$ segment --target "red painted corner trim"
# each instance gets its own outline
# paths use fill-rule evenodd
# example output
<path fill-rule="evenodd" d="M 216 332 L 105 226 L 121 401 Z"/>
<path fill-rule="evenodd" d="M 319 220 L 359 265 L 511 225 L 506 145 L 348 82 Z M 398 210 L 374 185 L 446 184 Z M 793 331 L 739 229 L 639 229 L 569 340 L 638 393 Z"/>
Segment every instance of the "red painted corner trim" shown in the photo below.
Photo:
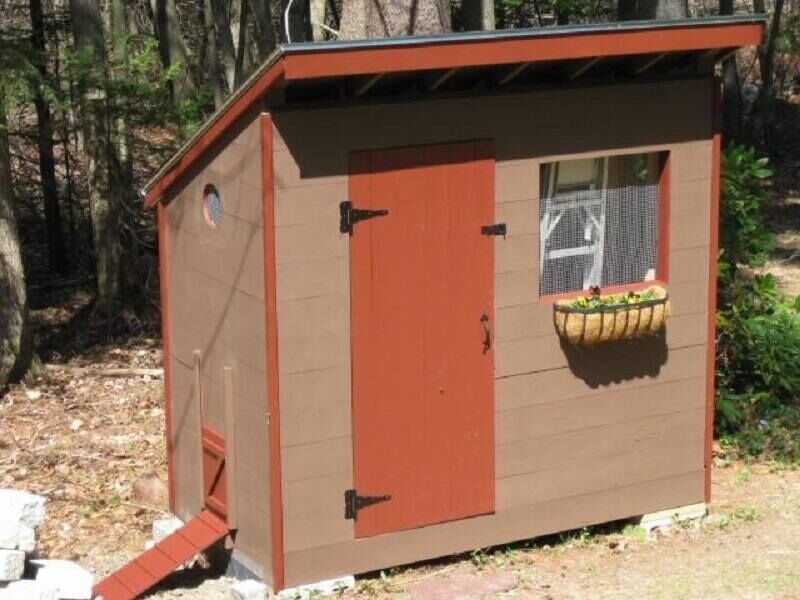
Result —
<path fill-rule="evenodd" d="M 166 228 L 166 206 L 159 202 L 157 210 L 159 278 L 161 309 L 162 351 L 166 447 L 166 453 L 168 477 L 168 487 L 169 509 L 174 515 L 176 504 L 175 492 L 174 459 L 174 449 L 172 437 L 172 408 L 171 385 L 170 350 L 168 265 L 167 258 L 168 248 Z"/>
<path fill-rule="evenodd" d="M 270 494 L 271 547 L 272 560 L 273 591 L 278 592 L 284 588 L 284 565 L 280 428 L 278 352 L 276 281 L 275 220 L 274 205 L 273 158 L 273 122 L 270 114 L 261 114 L 263 208 L 263 223 L 264 265 L 266 345 L 269 428 Z"/>
<path fill-rule="evenodd" d="M 707 378 L 706 397 L 704 466 L 705 475 L 704 486 L 704 502 L 710 502 L 711 494 L 712 458 L 714 429 L 716 334 L 717 258 L 719 239 L 720 181 L 721 141 L 721 81 L 717 76 L 711 80 L 712 92 L 712 130 L 710 209 L 709 261 L 708 278 L 708 320 L 706 374 Z"/>

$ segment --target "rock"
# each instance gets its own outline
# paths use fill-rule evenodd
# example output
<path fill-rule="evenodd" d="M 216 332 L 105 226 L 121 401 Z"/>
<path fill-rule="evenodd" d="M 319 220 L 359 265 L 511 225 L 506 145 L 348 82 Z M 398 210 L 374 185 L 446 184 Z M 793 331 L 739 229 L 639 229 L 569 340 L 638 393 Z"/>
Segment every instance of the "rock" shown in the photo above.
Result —
<path fill-rule="evenodd" d="M 133 498 L 138 502 L 154 506 L 159 506 L 165 504 L 168 494 L 167 486 L 159 477 L 155 472 L 148 472 L 136 480 L 133 485 Z"/>
<path fill-rule="evenodd" d="M 35 390 L 26 390 L 25 394 L 28 399 L 34 401 L 39 400 L 42 396 L 42 395 L 41 391 Z"/>
<path fill-rule="evenodd" d="M 45 498 L 24 491 L 12 489 L 0 489 L 0 515 L 7 519 L 13 520 L 17 520 L 22 524 L 35 529 L 44 521 L 45 515 Z"/>
<path fill-rule="evenodd" d="M 0 590 L 0 600 L 59 600 L 58 592 L 55 587 L 32 580 L 21 580 L 10 583 L 5 589 Z"/>
<path fill-rule="evenodd" d="M 9 518 L 6 515 L 0 514 L 0 549 L 21 550 L 28 553 L 33 552 L 36 545 L 35 532 L 33 528 L 23 524 L 19 519 Z"/>
<path fill-rule="evenodd" d="M 236 581 L 231 587 L 231 596 L 236 600 L 268 600 L 268 589 L 266 585 L 255 580 Z"/>
<path fill-rule="evenodd" d="M 23 574 L 25 566 L 25 552 L 20 550 L 0 550 L 0 582 L 5 581 L 14 581 L 20 579 Z"/>
<path fill-rule="evenodd" d="M 178 517 L 171 517 L 169 518 L 154 520 L 152 527 L 152 537 L 154 542 L 157 543 L 173 533 L 178 529 L 183 526 L 183 522 Z"/>
<path fill-rule="evenodd" d="M 91 600 L 93 594 L 94 578 L 93 574 L 74 562 L 63 560 L 48 560 L 39 559 L 30 561 L 31 566 L 36 570 L 36 581 L 46 586 L 56 587 L 59 600 Z"/>

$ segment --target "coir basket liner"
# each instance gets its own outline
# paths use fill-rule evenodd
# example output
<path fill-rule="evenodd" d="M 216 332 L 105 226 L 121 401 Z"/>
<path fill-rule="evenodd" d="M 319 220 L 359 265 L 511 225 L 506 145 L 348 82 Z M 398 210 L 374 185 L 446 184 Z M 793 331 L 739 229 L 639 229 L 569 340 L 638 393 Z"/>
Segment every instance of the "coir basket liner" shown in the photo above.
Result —
<path fill-rule="evenodd" d="M 657 333 L 662 329 L 670 309 L 668 295 L 665 289 L 659 286 L 654 286 L 641 293 L 651 292 L 651 297 L 633 304 L 613 304 L 594 307 L 576 307 L 573 300 L 558 301 L 554 306 L 554 321 L 557 332 L 564 339 L 574 344 L 583 345 L 593 345 L 601 342 L 636 338 Z"/>

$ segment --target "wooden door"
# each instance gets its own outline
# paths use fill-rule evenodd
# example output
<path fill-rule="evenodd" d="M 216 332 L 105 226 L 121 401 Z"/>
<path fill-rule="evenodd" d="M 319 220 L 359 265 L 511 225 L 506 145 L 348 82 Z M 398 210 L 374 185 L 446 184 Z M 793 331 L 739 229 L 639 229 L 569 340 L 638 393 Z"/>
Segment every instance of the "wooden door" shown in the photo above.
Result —
<path fill-rule="evenodd" d="M 480 227 L 494 223 L 494 164 L 491 143 L 483 141 L 352 153 L 350 169 L 350 199 L 355 209 L 388 210 L 388 214 L 355 223 L 350 243 L 354 466 L 355 495 L 374 499 L 355 513 L 355 536 L 363 537 L 494 512 L 494 485 L 493 344 L 485 342 L 493 326 L 493 238 L 482 234 Z"/>

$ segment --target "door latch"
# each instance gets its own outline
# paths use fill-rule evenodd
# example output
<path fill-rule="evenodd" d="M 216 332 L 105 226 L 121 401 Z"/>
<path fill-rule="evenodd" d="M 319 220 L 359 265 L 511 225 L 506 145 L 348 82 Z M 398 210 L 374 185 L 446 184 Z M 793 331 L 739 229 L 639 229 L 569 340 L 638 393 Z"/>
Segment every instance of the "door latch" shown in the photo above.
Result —
<path fill-rule="evenodd" d="M 360 221 L 387 215 L 389 210 L 381 209 L 373 210 L 353 208 L 351 201 L 344 201 L 340 203 L 340 232 L 352 235 L 353 231 L 353 225 Z"/>

